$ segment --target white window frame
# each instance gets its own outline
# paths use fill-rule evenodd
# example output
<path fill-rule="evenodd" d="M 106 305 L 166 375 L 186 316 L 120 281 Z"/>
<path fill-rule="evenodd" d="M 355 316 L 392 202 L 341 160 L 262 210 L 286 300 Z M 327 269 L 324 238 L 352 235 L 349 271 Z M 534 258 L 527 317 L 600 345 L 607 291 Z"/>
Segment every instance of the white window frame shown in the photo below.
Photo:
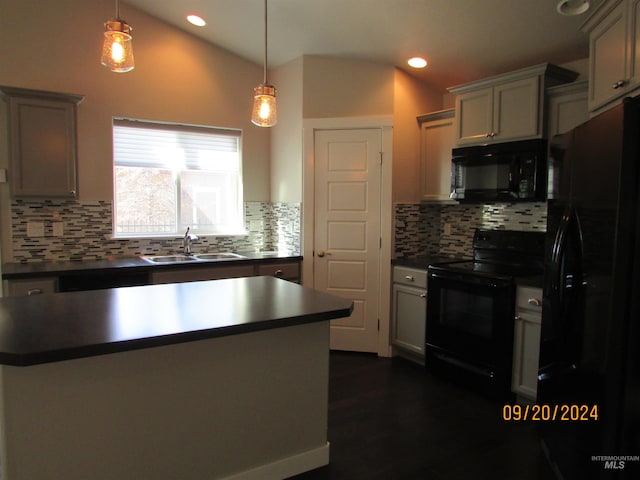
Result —
<path fill-rule="evenodd" d="M 242 162 L 242 130 L 213 127 L 169 123 L 113 117 L 113 172 L 114 176 L 113 193 L 113 221 L 112 232 L 114 238 L 150 238 L 183 236 L 186 226 L 191 227 L 191 231 L 200 235 L 222 236 L 245 235 L 244 216 Z M 231 176 L 236 175 L 235 194 L 236 211 L 239 215 L 231 222 L 217 228 L 203 229 L 193 225 L 181 225 L 180 172 L 190 166 L 189 171 L 207 170 L 198 166 L 203 149 L 198 149 L 199 141 L 203 139 L 202 134 L 211 135 L 212 143 L 205 145 L 210 149 L 216 150 L 215 142 L 219 143 L 220 155 L 227 154 L 238 162 L 230 167 Z M 118 231 L 117 216 L 116 166 L 128 166 L 169 169 L 173 171 L 173 181 L 176 206 L 175 218 L 176 230 L 168 232 L 130 232 Z M 167 133 L 179 136 L 181 144 L 188 146 L 186 152 L 176 147 L 176 155 L 164 156 L 166 152 L 172 149 L 167 147 L 170 140 L 162 136 Z M 159 135 L 158 140 L 163 146 L 162 150 L 153 147 L 154 135 Z M 119 134 L 128 131 L 134 134 L 128 137 Z M 129 141 L 134 139 L 143 143 L 137 145 Z M 134 137 L 136 128 L 141 135 Z"/>

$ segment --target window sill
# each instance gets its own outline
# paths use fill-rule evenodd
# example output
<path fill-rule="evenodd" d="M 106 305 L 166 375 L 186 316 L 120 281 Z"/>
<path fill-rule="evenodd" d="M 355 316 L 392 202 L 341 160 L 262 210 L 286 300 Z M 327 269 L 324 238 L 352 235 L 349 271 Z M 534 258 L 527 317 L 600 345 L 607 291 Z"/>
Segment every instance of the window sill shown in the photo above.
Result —
<path fill-rule="evenodd" d="M 115 240 L 155 240 L 159 239 L 172 240 L 170 239 L 178 240 L 182 240 L 183 235 L 172 234 L 162 235 L 158 235 L 142 234 L 138 235 L 132 234 L 111 234 L 108 239 Z M 199 238 L 216 237 L 227 237 L 248 236 L 249 232 L 246 230 L 236 232 L 214 233 L 200 233 L 194 232 Z"/>

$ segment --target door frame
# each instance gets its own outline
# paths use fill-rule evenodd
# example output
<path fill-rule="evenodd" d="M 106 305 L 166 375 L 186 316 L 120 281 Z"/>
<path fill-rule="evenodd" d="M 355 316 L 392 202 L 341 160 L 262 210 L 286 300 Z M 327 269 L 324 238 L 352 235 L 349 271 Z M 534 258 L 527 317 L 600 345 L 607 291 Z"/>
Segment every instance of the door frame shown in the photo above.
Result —
<path fill-rule="evenodd" d="M 314 289 L 315 190 L 315 132 L 321 130 L 376 129 L 381 130 L 382 152 L 380 216 L 381 246 L 379 253 L 379 267 L 380 299 L 378 307 L 379 328 L 377 352 L 379 356 L 390 357 L 392 353 L 390 334 L 391 266 L 393 239 L 392 168 L 392 152 L 393 120 L 392 116 L 373 116 L 369 117 L 344 117 L 303 119 L 303 187 L 301 247 L 303 257 L 302 268 L 302 284 Z"/>

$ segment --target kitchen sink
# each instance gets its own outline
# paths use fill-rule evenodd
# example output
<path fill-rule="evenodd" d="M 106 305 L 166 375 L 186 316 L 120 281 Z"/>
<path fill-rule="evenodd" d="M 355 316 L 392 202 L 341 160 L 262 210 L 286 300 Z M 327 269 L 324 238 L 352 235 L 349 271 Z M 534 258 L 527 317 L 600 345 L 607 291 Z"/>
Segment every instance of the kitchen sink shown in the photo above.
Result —
<path fill-rule="evenodd" d="M 246 258 L 244 256 L 237 254 L 229 252 L 222 253 L 210 253 L 196 254 L 194 255 L 197 259 L 202 260 L 215 260 L 230 259 L 237 258 L 235 259 Z"/>
<path fill-rule="evenodd" d="M 193 262 L 201 262 L 221 260 L 247 258 L 241 255 L 229 252 L 223 252 L 221 253 L 212 253 L 194 254 L 190 255 L 186 254 L 164 255 L 152 256 L 141 256 L 141 258 L 151 263 L 158 264 Z"/>
<path fill-rule="evenodd" d="M 154 263 L 170 263 L 193 262 L 199 260 L 191 255 L 184 255 L 178 254 L 176 255 L 154 256 L 142 256 L 141 258 L 149 262 Z"/>

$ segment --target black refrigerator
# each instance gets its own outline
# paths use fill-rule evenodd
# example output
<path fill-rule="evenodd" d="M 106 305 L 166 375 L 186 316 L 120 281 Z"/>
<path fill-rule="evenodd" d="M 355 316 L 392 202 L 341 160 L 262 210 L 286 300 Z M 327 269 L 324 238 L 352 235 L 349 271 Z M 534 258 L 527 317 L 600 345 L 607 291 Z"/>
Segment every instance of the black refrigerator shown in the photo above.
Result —
<path fill-rule="evenodd" d="M 557 477 L 566 480 L 581 479 L 640 479 L 640 224 L 640 97 L 629 99 L 550 142 L 550 183 L 553 187 L 548 204 L 548 212 L 537 404 L 545 408 L 537 423 L 542 446 Z"/>

